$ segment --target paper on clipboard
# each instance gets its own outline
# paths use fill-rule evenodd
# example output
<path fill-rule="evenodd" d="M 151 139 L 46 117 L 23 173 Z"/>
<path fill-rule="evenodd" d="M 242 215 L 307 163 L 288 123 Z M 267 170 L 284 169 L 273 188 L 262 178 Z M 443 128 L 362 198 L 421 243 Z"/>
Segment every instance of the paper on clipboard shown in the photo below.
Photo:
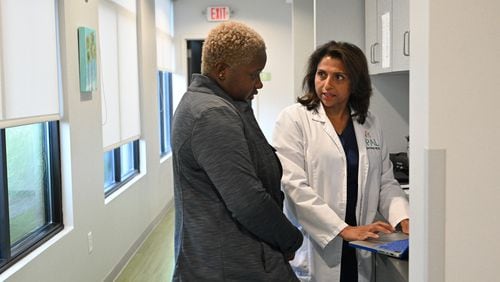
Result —
<path fill-rule="evenodd" d="M 381 62 L 382 68 L 389 68 L 391 65 L 391 25 L 390 12 L 387 12 L 380 16 L 382 17 L 381 18 L 382 36 L 381 40 L 382 50 Z"/>

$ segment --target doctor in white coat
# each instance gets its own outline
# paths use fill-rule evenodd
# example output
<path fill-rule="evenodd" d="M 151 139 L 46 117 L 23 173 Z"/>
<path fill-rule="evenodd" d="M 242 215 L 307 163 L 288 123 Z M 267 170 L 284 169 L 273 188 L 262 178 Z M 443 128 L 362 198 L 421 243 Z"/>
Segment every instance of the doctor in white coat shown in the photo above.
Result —
<path fill-rule="evenodd" d="M 409 206 L 406 196 L 394 178 L 388 151 L 384 142 L 381 130 L 376 118 L 368 110 L 371 93 L 371 84 L 365 56 L 359 48 L 349 43 L 331 41 L 319 47 L 310 57 L 304 83 L 305 95 L 299 98 L 297 103 L 283 110 L 279 115 L 273 136 L 273 142 L 283 166 L 282 186 L 286 196 L 286 214 L 304 233 L 304 242 L 291 263 L 301 281 L 372 281 L 372 267 L 374 263 L 370 253 L 352 248 L 347 245 L 348 241 L 376 238 L 378 232 L 390 233 L 398 229 L 409 234 Z M 377 211 L 385 220 L 376 220 Z"/>

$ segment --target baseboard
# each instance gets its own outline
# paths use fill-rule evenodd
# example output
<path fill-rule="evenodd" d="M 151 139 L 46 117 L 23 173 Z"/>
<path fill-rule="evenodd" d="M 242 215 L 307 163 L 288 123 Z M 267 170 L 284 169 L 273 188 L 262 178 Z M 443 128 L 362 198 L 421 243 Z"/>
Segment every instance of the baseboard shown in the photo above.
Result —
<path fill-rule="evenodd" d="M 149 225 L 129 249 L 122 258 L 115 266 L 108 275 L 104 278 L 103 282 L 113 282 L 119 275 L 131 259 L 139 249 L 149 235 L 160 222 L 173 207 L 173 200 L 171 200 L 156 217 Z"/>

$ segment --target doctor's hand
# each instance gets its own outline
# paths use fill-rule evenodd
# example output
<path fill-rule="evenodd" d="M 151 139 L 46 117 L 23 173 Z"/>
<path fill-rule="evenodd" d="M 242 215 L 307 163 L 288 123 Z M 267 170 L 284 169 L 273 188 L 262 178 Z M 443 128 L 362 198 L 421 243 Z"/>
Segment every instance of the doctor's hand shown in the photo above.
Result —
<path fill-rule="evenodd" d="M 405 219 L 401 221 L 398 225 L 398 226 L 401 230 L 403 233 L 408 234 L 409 234 L 409 228 L 410 222 L 409 224 L 409 219 Z"/>
<path fill-rule="evenodd" d="M 349 241 L 361 240 L 365 240 L 369 238 L 378 238 L 377 232 L 391 233 L 395 231 L 393 227 L 389 223 L 378 221 L 371 224 L 359 226 L 348 226 L 342 230 L 339 234 L 344 240 Z"/>

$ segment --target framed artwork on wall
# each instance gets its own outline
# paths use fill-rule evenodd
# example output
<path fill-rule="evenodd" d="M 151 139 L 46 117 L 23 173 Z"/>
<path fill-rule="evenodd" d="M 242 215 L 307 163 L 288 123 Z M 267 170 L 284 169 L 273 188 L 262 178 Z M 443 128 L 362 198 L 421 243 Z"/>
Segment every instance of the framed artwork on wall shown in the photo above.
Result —
<path fill-rule="evenodd" d="M 96 33 L 93 29 L 85 27 L 79 27 L 78 30 L 79 59 L 79 68 L 80 90 L 82 92 L 92 92 L 97 90 L 97 69 L 96 38 Z"/>

